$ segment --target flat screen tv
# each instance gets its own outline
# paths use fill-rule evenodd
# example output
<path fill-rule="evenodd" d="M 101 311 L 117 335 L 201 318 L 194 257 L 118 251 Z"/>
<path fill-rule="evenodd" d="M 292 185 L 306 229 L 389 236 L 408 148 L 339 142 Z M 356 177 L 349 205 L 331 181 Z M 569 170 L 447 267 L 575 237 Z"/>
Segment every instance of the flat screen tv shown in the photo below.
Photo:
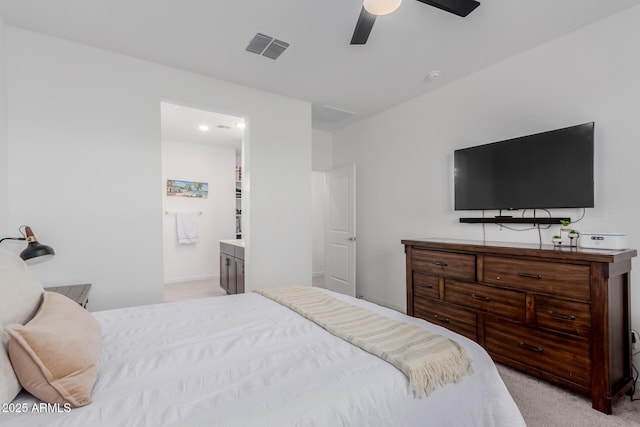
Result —
<path fill-rule="evenodd" d="M 455 210 L 501 210 L 557 208 L 585 208 L 594 206 L 594 122 L 458 150 L 454 151 L 454 176 Z"/>

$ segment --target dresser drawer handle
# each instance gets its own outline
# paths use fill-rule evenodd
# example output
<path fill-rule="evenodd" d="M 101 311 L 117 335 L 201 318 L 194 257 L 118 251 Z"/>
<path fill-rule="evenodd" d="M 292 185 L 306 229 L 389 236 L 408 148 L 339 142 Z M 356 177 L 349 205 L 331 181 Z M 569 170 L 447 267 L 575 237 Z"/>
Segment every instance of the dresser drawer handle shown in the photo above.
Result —
<path fill-rule="evenodd" d="M 447 263 L 439 261 L 433 261 L 434 264 L 441 267 L 447 267 L 448 265 Z"/>
<path fill-rule="evenodd" d="M 575 321 L 576 319 L 577 318 L 573 315 L 564 315 L 553 312 L 555 311 L 549 310 L 548 313 L 551 316 L 555 318 L 557 318 L 565 320 Z"/>
<path fill-rule="evenodd" d="M 486 301 L 486 302 L 490 301 L 491 298 L 490 297 L 473 294 L 471 294 L 471 297 L 474 299 L 482 301 Z"/>
<path fill-rule="evenodd" d="M 544 350 L 540 347 L 535 347 L 527 344 L 523 342 L 520 342 L 519 345 L 522 348 L 538 353 L 542 353 Z"/>
<path fill-rule="evenodd" d="M 441 318 L 439 315 L 435 314 L 432 316 L 436 319 L 441 321 L 445 323 L 450 323 L 450 319 L 446 318 Z"/>
<path fill-rule="evenodd" d="M 531 278 L 539 280 L 543 278 L 543 276 L 539 274 L 522 273 L 518 273 L 518 274 L 520 277 Z"/>

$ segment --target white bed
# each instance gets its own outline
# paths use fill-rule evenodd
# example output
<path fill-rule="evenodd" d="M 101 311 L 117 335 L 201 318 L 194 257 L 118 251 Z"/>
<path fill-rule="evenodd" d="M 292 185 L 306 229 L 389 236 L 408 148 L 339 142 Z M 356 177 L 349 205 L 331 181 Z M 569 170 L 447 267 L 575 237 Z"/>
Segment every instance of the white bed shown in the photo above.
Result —
<path fill-rule="evenodd" d="M 0 426 L 137 426 L 457 426 L 525 426 L 523 419 L 487 353 L 474 342 L 438 326 L 364 301 L 333 293 L 334 297 L 447 336 L 459 342 L 472 360 L 473 372 L 458 383 L 440 387 L 424 399 L 413 398 L 406 376 L 390 364 L 334 336 L 280 304 L 255 293 L 105 311 L 93 313 L 103 330 L 102 350 L 97 380 L 91 394 L 92 403 L 65 413 L 0 413 Z M 38 400 L 23 392 L 12 403 L 30 406 Z"/>

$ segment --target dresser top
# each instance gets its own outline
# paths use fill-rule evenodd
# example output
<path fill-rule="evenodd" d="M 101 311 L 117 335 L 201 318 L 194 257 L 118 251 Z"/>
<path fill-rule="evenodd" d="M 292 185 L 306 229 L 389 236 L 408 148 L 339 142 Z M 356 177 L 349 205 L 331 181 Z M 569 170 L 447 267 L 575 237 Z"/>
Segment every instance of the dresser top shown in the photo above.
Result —
<path fill-rule="evenodd" d="M 540 244 L 505 242 L 489 242 L 473 240 L 434 238 L 419 238 L 415 239 L 404 239 L 400 242 L 406 246 L 422 247 L 431 249 L 452 250 L 463 252 L 488 253 L 495 254 L 521 256 L 533 256 L 543 258 L 604 262 L 610 263 L 624 261 L 637 256 L 637 251 L 633 249 L 615 250 L 593 249 L 577 247 L 561 246 L 556 246 L 548 244 Z"/>

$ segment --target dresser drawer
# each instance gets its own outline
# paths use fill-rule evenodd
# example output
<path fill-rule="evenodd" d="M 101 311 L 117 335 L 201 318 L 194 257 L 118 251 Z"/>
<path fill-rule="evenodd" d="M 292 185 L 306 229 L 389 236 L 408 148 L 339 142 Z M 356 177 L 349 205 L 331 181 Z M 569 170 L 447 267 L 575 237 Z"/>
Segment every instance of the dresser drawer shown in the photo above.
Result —
<path fill-rule="evenodd" d="M 588 341 L 577 338 L 570 338 L 534 330 L 500 321 L 492 318 L 486 318 L 485 323 L 485 347 L 489 352 L 535 368 L 587 388 L 591 388 L 591 372 L 590 351 Z"/>
<path fill-rule="evenodd" d="M 454 281 L 446 281 L 445 286 L 445 301 L 496 315 L 505 318 L 524 323 L 526 320 L 526 293 L 496 288 L 479 284 L 465 283 Z"/>
<path fill-rule="evenodd" d="M 470 281 L 475 281 L 476 277 L 476 259 L 475 255 L 461 254 L 452 253 L 419 249 L 412 250 L 412 265 L 414 270 L 419 270 L 425 273 L 433 275 Z"/>
<path fill-rule="evenodd" d="M 414 271 L 413 274 L 413 289 L 414 295 L 424 297 L 438 299 L 440 298 L 439 291 L 439 280 L 437 276 L 430 275 Z"/>
<path fill-rule="evenodd" d="M 590 304 L 562 300 L 540 296 L 536 296 L 536 321 L 538 327 L 550 329 L 567 333 L 583 337 L 590 337 L 591 331 L 591 308 Z"/>
<path fill-rule="evenodd" d="M 539 261 L 532 261 L 499 257 L 485 256 L 483 265 L 484 277 L 484 283 L 516 287 L 526 291 L 543 293 L 585 301 L 590 301 L 590 271 L 589 266 Z"/>
<path fill-rule="evenodd" d="M 472 312 L 462 309 L 445 305 L 434 301 L 418 297 L 414 298 L 414 316 L 444 327 L 471 339 L 477 342 L 477 337 L 476 314 Z"/>

